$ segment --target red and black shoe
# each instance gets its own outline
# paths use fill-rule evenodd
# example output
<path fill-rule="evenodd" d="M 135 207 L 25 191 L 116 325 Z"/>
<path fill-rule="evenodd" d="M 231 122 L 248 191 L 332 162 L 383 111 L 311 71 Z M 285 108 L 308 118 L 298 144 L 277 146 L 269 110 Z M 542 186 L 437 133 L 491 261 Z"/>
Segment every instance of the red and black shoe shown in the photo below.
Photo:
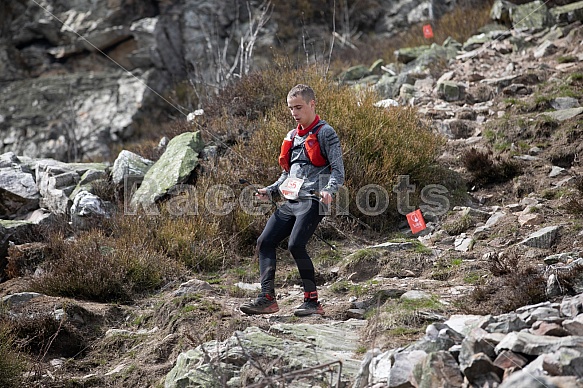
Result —
<path fill-rule="evenodd" d="M 240 310 L 244 313 L 250 315 L 267 314 L 271 314 L 279 311 L 279 308 L 274 296 L 266 293 L 261 293 L 256 299 L 249 302 L 245 303 L 240 306 Z"/>
<path fill-rule="evenodd" d="M 304 292 L 304 303 L 295 310 L 294 315 L 299 316 L 308 316 L 314 314 L 324 315 L 324 311 L 322 306 L 318 299 L 318 294 L 316 290 L 311 292 Z"/>

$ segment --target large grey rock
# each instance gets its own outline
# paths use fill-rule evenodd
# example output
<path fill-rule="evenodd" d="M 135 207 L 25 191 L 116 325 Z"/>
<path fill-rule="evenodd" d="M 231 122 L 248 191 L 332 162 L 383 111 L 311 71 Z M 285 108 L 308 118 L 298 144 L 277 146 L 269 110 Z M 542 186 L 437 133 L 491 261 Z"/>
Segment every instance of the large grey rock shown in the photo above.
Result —
<path fill-rule="evenodd" d="M 34 224 L 31 222 L 0 219 L 0 282 L 4 280 L 4 270 L 7 264 L 7 257 L 8 249 L 11 244 L 17 244 L 22 243 L 34 233 Z"/>
<path fill-rule="evenodd" d="M 579 314 L 573 319 L 569 319 L 562 321 L 562 325 L 566 331 L 567 330 L 571 335 L 582 336 L 583 336 L 583 314 Z"/>
<path fill-rule="evenodd" d="M 552 8 L 550 11 L 555 20 L 556 23 L 572 23 L 578 21 L 583 21 L 583 1 L 580 1 L 557 7 Z"/>
<path fill-rule="evenodd" d="M 461 47 L 457 42 L 453 41 L 453 43 L 441 45 L 433 44 L 427 49 L 421 51 L 417 57 L 412 61 L 406 64 L 402 71 L 406 73 L 418 73 L 427 72 L 430 67 L 436 63 L 448 63 L 450 60 L 455 59 Z"/>
<path fill-rule="evenodd" d="M 533 233 L 521 242 L 521 244 L 526 245 L 530 247 L 547 249 L 551 247 L 555 239 L 560 228 L 560 226 L 550 226 L 541 229 Z"/>
<path fill-rule="evenodd" d="M 470 37 L 463 45 L 462 47 L 464 51 L 471 51 L 477 49 L 481 47 L 486 43 L 494 41 L 502 41 L 507 38 L 511 36 L 510 31 L 502 30 L 493 30 L 495 31 L 486 32 Z"/>
<path fill-rule="evenodd" d="M 438 82 L 436 88 L 437 93 L 438 97 L 448 102 L 457 101 L 464 97 L 465 87 L 464 85 L 455 82 L 449 81 L 445 81 L 441 82 Z"/>
<path fill-rule="evenodd" d="M 475 122 L 469 120 L 451 119 L 445 119 L 440 127 L 440 132 L 441 132 L 451 139 L 466 139 L 474 135 L 478 126 Z M 444 95 L 444 100 L 449 98 L 444 94 L 448 91 L 448 86 L 442 83 Z M 459 99 L 459 95 L 457 93 L 455 99 Z M 457 88 L 456 84 L 453 88 Z"/>
<path fill-rule="evenodd" d="M 31 172 L 24 170 L 19 166 L 13 167 L 4 167 L 0 168 L 0 218 L 11 219 L 21 216 L 37 208 L 38 208 L 40 195 L 33 176 Z"/>
<path fill-rule="evenodd" d="M 490 12 L 490 18 L 494 21 L 504 25 L 510 26 L 512 21 L 512 13 L 515 5 L 505 0 L 496 0 L 493 5 Z"/>
<path fill-rule="evenodd" d="M 165 383 L 166 388 L 193 386 L 209 387 L 219 381 L 227 382 L 240 375 L 256 376 L 255 381 L 240 381 L 240 387 L 259 381 L 262 376 L 252 364 L 258 360 L 280 360 L 277 366 L 266 367 L 266 372 L 277 376 L 285 373 L 336 361 L 342 361 L 342 375 L 341 380 L 345 385 L 354 378 L 359 370 L 360 362 L 353 357 L 358 345 L 358 330 L 365 324 L 363 321 L 349 320 L 350 321 L 321 324 L 281 324 L 273 325 L 268 332 L 252 326 L 242 332 L 238 332 L 223 342 L 211 341 L 179 355 L 173 368 L 166 376 Z M 317 351 L 307 351 L 306 346 L 314 346 Z"/>
<path fill-rule="evenodd" d="M 547 57 L 556 53 L 558 49 L 551 41 L 545 41 L 535 49 L 533 54 L 534 58 L 540 59 L 539 58 Z"/>
<path fill-rule="evenodd" d="M 550 375 L 562 375 L 583 376 L 583 353 L 581 349 L 563 348 L 565 349 L 559 349 L 553 353 L 545 355 L 543 366 L 544 370 Z"/>
<path fill-rule="evenodd" d="M 518 371 L 512 374 L 499 385 L 498 388 L 515 388 L 519 387 L 538 388 L 561 388 L 580 387 L 576 376 L 557 377 L 543 376 L 536 376 L 524 370 L 522 371 Z"/>
<path fill-rule="evenodd" d="M 379 96 L 385 99 L 392 99 L 398 96 L 399 90 L 401 85 L 398 82 L 399 77 L 387 74 L 384 74 L 379 80 L 372 88 L 379 94 Z"/>
<path fill-rule="evenodd" d="M 498 353 L 504 349 L 533 356 L 537 356 L 546 353 L 551 353 L 563 348 L 583 349 L 583 337 L 575 336 L 558 337 L 544 336 L 539 336 L 524 332 L 514 332 L 508 334 L 496 347 L 496 352 Z"/>
<path fill-rule="evenodd" d="M 583 107 L 576 107 L 578 108 L 573 108 L 565 109 L 549 112 L 545 112 L 544 114 L 557 121 L 565 121 L 577 116 L 583 114 Z"/>
<path fill-rule="evenodd" d="M 114 184 L 119 185 L 123 183 L 125 177 L 139 178 L 141 181 L 154 162 L 127 150 L 122 150 L 114 162 L 111 173 L 112 180 Z"/>
<path fill-rule="evenodd" d="M 391 388 L 412 388 L 417 387 L 418 383 L 415 377 L 414 372 L 415 368 L 422 365 L 425 361 L 427 356 L 426 352 L 419 350 L 413 350 L 415 351 L 408 352 L 396 353 L 394 356 L 394 363 L 390 370 L 389 377 L 388 376 L 387 386 Z"/>
<path fill-rule="evenodd" d="M 509 313 L 493 317 L 489 317 L 483 326 L 484 330 L 490 333 L 501 333 L 506 334 L 515 331 L 519 331 L 528 327 L 528 325 L 519 315 L 514 312 Z"/>
<path fill-rule="evenodd" d="M 420 46 L 403 48 L 396 50 L 394 54 L 397 60 L 401 63 L 406 64 L 416 59 L 424 52 L 430 49 L 430 45 L 424 45 Z"/>
<path fill-rule="evenodd" d="M 416 380 L 419 388 L 444 387 L 461 387 L 463 383 L 463 378 L 455 359 L 449 352 L 443 351 L 439 351 L 428 354 L 418 373 L 416 373 Z"/>
<path fill-rule="evenodd" d="M 472 385 L 481 387 L 486 386 L 494 386 L 500 383 L 502 379 L 503 370 L 494 364 L 490 357 L 483 353 L 477 353 L 472 355 L 472 356 L 467 367 L 460 366 L 465 377 Z"/>
<path fill-rule="evenodd" d="M 71 215 L 71 222 L 74 228 L 79 229 L 89 229 L 95 226 L 95 221 L 110 216 L 110 212 L 106 203 L 96 195 L 82 189 L 74 198 L 70 211 Z"/>
<path fill-rule="evenodd" d="M 583 293 L 575 296 L 568 296 L 563 299 L 560 305 L 560 312 L 562 316 L 573 319 L 583 312 Z"/>
<path fill-rule="evenodd" d="M 540 29 L 550 26 L 553 22 L 553 18 L 548 8 L 544 2 L 540 0 L 536 0 L 525 4 L 517 6 L 512 9 L 512 21 L 514 29 L 523 29 L 527 28 Z"/>
<path fill-rule="evenodd" d="M 169 143 L 164 153 L 160 158 L 147 172 L 142 183 L 132 197 L 130 204 L 135 211 L 139 205 L 143 206 L 147 209 L 151 209 L 154 204 L 168 193 L 171 189 L 177 185 L 185 182 L 191 175 L 198 164 L 198 155 L 203 150 L 204 146 L 199 132 L 187 132 L 173 138 Z"/>
<path fill-rule="evenodd" d="M 552 100 L 551 100 L 550 104 L 553 109 L 560 110 L 576 108 L 580 107 L 581 104 L 579 103 L 578 99 L 571 97 L 557 97 Z"/>
<path fill-rule="evenodd" d="M 33 292 L 19 292 L 21 293 L 16 293 L 4 296 L 1 300 L 2 304 L 6 304 L 10 307 L 14 307 L 22 305 L 35 298 L 43 296 L 44 295 L 39 293 Z"/>
<path fill-rule="evenodd" d="M 366 77 L 370 74 L 369 68 L 363 65 L 357 65 L 349 68 L 342 73 L 339 77 L 340 80 L 345 81 L 354 81 L 362 79 Z"/>
<path fill-rule="evenodd" d="M 480 353 L 487 355 L 491 360 L 495 359 L 496 355 L 495 347 L 505 338 L 505 335 L 500 333 L 489 333 L 484 330 L 476 327 L 472 332 L 465 337 L 461 345 L 462 345 L 459 356 L 459 362 L 462 373 L 465 368 L 469 367 L 475 354 Z"/>
<path fill-rule="evenodd" d="M 380 8 L 378 20 L 375 21 L 375 32 L 382 35 L 391 36 L 397 34 L 412 23 L 416 23 L 425 22 L 434 18 L 438 18 L 455 7 L 456 1 L 418 0 L 402 0 L 398 1 L 392 0 L 382 0 L 377 2 Z"/>
<path fill-rule="evenodd" d="M 92 180 L 91 176 L 103 177 L 106 176 L 107 165 L 100 163 L 65 163 L 51 159 L 42 159 L 34 162 L 37 184 L 41 197 L 39 205 L 44 208 L 48 209 L 51 213 L 61 215 L 69 214 L 71 205 L 74 198 L 73 194 L 84 176 L 85 178 L 85 183 Z"/>
<path fill-rule="evenodd" d="M 529 326 L 533 325 L 536 321 L 551 321 L 555 318 L 559 318 L 560 314 L 559 310 L 555 308 L 551 307 L 544 306 L 540 306 L 530 311 L 526 311 L 518 315 L 521 319 L 525 321 L 525 323 Z"/>

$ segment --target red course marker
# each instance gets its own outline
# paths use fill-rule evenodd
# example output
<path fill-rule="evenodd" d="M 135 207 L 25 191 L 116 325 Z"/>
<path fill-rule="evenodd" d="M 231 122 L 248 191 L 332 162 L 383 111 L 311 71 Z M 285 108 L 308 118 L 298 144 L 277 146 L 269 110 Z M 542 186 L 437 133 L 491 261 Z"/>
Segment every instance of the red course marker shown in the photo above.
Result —
<path fill-rule="evenodd" d="M 423 33 L 425 38 L 428 39 L 433 38 L 434 36 L 433 31 L 431 25 L 428 24 L 423 26 Z"/>
<path fill-rule="evenodd" d="M 410 213 L 406 215 L 408 222 L 413 234 L 417 233 L 425 229 L 426 225 L 421 212 L 419 208 L 413 212 Z"/>

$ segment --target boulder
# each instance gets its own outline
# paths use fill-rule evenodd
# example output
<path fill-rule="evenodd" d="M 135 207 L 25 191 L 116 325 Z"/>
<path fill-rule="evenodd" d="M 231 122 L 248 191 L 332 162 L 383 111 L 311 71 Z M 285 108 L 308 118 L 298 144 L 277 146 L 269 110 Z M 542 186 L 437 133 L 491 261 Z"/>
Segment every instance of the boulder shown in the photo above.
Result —
<path fill-rule="evenodd" d="M 96 179 L 100 179 L 106 176 L 107 165 L 99 163 L 65 163 L 51 159 L 42 159 L 34 162 L 36 173 L 36 180 L 41 197 L 40 202 L 40 206 L 47 209 L 52 213 L 58 215 L 68 215 L 74 198 L 74 194 L 81 190 L 80 182 L 84 182 L 83 186 L 86 188 L 89 183 Z"/>
<path fill-rule="evenodd" d="M 127 150 L 122 150 L 114 162 L 111 173 L 112 182 L 116 185 L 121 185 L 126 177 L 134 179 L 138 179 L 141 181 L 149 169 L 154 163 L 153 161 L 149 160 Z"/>
<path fill-rule="evenodd" d="M 515 6 L 514 4 L 508 1 L 504 0 L 496 0 L 493 5 L 490 12 L 490 19 L 503 25 L 511 26 L 512 20 L 512 13 Z"/>
<path fill-rule="evenodd" d="M 558 233 L 560 226 L 550 226 L 541 229 L 533 233 L 521 242 L 521 244 L 531 247 L 547 249 L 551 247 Z"/>
<path fill-rule="evenodd" d="M 238 332 L 223 342 L 211 341 L 179 355 L 174 366 L 165 379 L 165 388 L 171 388 L 189 386 L 211 386 L 218 381 L 224 381 L 229 386 L 244 386 L 260 382 L 264 376 L 254 366 L 258 359 L 279 360 L 279 364 L 267 366 L 264 371 L 275 378 L 288 373 L 332 362 L 342 361 L 342 375 L 339 380 L 345 385 L 352 380 L 359 370 L 360 361 L 353 357 L 358 345 L 358 329 L 365 325 L 365 321 L 351 320 L 344 322 L 326 323 L 314 325 L 297 323 L 293 324 L 275 324 L 267 331 L 254 327 L 249 327 L 242 332 Z M 295 381 L 291 373 L 286 380 L 281 380 L 287 384 Z M 306 351 L 306 347 L 316 346 L 319 352 Z M 339 378 L 338 374 L 333 372 L 335 382 Z M 240 380 L 240 376 L 251 376 L 244 380 Z M 330 377 L 328 372 L 325 377 L 319 373 L 322 379 Z M 302 373 L 297 373 L 295 377 L 302 378 Z"/>
<path fill-rule="evenodd" d="M 8 264 L 7 259 L 8 249 L 10 245 L 24 243 L 28 237 L 34 235 L 34 224 L 27 221 L 6 220 L 0 219 L 0 283 L 4 278 L 4 270 Z"/>
<path fill-rule="evenodd" d="M 14 219 L 38 208 L 39 204 L 40 195 L 33 176 L 31 172 L 19 166 L 13 167 L 0 167 L 0 218 L 9 219 Z"/>
<path fill-rule="evenodd" d="M 496 354 L 504 350 L 508 350 L 532 356 L 537 356 L 542 354 L 555 352 L 562 348 L 583 349 L 583 337 L 577 336 L 554 337 L 552 336 L 541 336 L 532 334 L 525 332 L 514 332 L 508 334 L 496 347 Z"/>
<path fill-rule="evenodd" d="M 398 62 L 405 64 L 413 61 L 418 58 L 421 54 L 430 49 L 430 46 L 426 45 L 422 45 L 420 46 L 403 48 L 398 50 L 396 50 L 394 54 Z"/>
<path fill-rule="evenodd" d="M 512 21 L 514 29 L 542 29 L 551 26 L 554 20 L 548 8 L 544 2 L 540 0 L 536 0 L 531 2 L 514 7 L 512 11 Z"/>
<path fill-rule="evenodd" d="M 369 68 L 363 65 L 356 65 L 358 66 L 353 66 L 344 71 L 339 77 L 340 80 L 344 82 L 349 81 L 355 81 L 360 80 L 366 77 L 371 74 Z"/>
<path fill-rule="evenodd" d="M 556 23 L 572 23 L 578 21 L 583 21 L 583 1 L 579 1 L 573 3 L 560 6 L 552 8 L 550 11 Z"/>
<path fill-rule="evenodd" d="M 110 216 L 110 211 L 106 203 L 99 197 L 85 190 L 81 190 L 73 199 L 73 203 L 70 210 L 72 226 L 76 229 L 81 230 L 86 230 L 96 226 L 95 221 Z"/>
<path fill-rule="evenodd" d="M 170 192 L 172 188 L 187 181 L 198 164 L 198 157 L 204 146 L 199 132 L 187 132 L 173 138 L 169 143 L 165 151 L 158 161 L 148 170 L 140 187 L 136 190 L 131 199 L 130 205 L 133 211 L 137 210 L 137 206 L 143 206 L 147 211 L 158 212 L 152 206 Z"/>
<path fill-rule="evenodd" d="M 542 114 L 548 116 L 552 119 L 558 121 L 565 121 L 577 116 L 583 114 L 583 107 L 576 107 L 578 108 L 573 108 L 558 110 L 556 111 L 546 112 Z"/>
<path fill-rule="evenodd" d="M 442 82 L 438 82 L 436 88 L 437 93 L 438 97 L 444 100 L 449 102 L 456 101 L 463 99 L 465 90 L 465 86 L 461 84 L 451 81 L 444 81 Z"/>
<path fill-rule="evenodd" d="M 418 386 L 418 383 L 413 372 L 417 367 L 421 367 L 426 361 L 427 353 L 420 350 L 414 350 L 412 351 L 406 351 L 395 354 L 393 366 L 391 367 L 387 383 L 387 386 L 393 388 L 412 388 Z"/>

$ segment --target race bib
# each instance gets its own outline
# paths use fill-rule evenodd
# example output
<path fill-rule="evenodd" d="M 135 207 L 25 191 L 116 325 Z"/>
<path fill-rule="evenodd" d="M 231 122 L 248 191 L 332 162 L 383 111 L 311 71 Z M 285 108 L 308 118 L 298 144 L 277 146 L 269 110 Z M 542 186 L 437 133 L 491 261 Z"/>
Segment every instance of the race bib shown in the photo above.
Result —
<path fill-rule="evenodd" d="M 290 200 L 298 200 L 300 190 L 303 184 L 304 180 L 299 178 L 293 178 L 289 177 L 279 186 L 279 190 L 283 197 Z"/>

